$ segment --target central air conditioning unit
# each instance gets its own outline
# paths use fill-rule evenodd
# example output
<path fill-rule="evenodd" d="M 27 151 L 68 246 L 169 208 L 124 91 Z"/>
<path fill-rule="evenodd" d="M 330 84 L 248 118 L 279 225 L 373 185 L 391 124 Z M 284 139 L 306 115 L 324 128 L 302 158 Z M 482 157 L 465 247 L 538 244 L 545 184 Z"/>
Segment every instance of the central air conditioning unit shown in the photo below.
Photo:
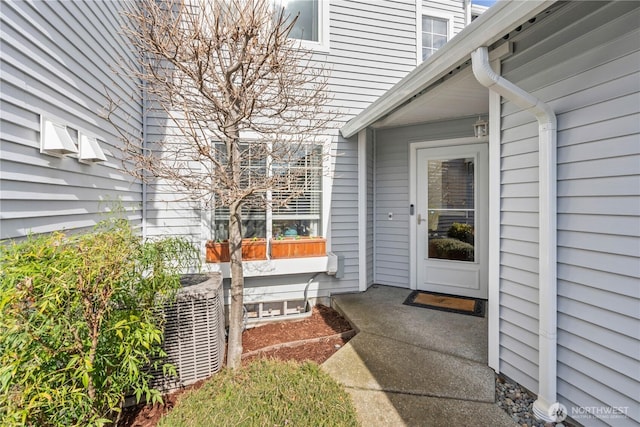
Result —
<path fill-rule="evenodd" d="M 176 301 L 164 309 L 165 322 L 163 347 L 167 355 L 165 361 L 175 366 L 177 371 L 177 378 L 164 376 L 161 369 L 152 371 L 153 378 L 151 386 L 164 392 L 169 392 L 206 378 L 221 370 L 224 361 L 225 339 L 225 323 L 222 278 L 220 273 L 186 275 L 181 278 L 182 287 L 178 292 Z"/>

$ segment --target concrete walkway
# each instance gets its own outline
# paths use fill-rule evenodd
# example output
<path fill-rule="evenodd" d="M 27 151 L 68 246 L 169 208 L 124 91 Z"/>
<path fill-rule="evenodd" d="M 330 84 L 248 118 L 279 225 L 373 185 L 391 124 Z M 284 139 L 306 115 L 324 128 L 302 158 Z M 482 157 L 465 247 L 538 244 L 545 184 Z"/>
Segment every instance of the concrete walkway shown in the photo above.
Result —
<path fill-rule="evenodd" d="M 487 319 L 409 306 L 402 304 L 411 291 L 406 289 L 375 285 L 363 293 L 337 295 L 332 297 L 332 306 L 344 315 L 359 332 L 356 336 L 322 365 L 323 369 L 345 386 L 353 398 L 362 426 L 516 426 L 511 418 L 494 404 L 495 396 L 494 373 L 487 365 Z"/>

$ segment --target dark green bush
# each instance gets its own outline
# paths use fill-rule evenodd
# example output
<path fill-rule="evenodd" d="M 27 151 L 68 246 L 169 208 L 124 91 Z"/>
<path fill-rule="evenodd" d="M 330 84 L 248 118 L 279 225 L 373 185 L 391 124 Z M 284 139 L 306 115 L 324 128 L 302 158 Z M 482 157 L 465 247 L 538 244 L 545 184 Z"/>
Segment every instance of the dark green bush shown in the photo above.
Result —
<path fill-rule="evenodd" d="M 131 392 L 152 402 L 161 400 L 160 393 L 149 388 L 149 375 L 144 368 L 155 358 L 161 358 L 162 324 L 157 308 L 170 301 L 179 285 L 179 271 L 185 261 L 193 260 L 194 249 L 182 240 L 170 239 L 153 242 L 141 242 L 124 219 L 112 219 L 100 223 L 93 232 L 77 235 L 66 235 L 60 232 L 37 237 L 30 237 L 20 242 L 4 242 L 0 250 L 0 425 L 69 426 L 104 425 L 118 416 L 125 393 Z"/>
<path fill-rule="evenodd" d="M 472 225 L 468 224 L 458 223 L 456 222 L 451 225 L 447 232 L 447 236 L 453 239 L 455 239 L 474 245 L 474 229 Z"/>
<path fill-rule="evenodd" d="M 456 239 L 448 238 L 430 239 L 429 246 L 429 257 L 434 258 L 454 260 L 473 261 L 474 259 L 474 247 L 470 244 Z"/>

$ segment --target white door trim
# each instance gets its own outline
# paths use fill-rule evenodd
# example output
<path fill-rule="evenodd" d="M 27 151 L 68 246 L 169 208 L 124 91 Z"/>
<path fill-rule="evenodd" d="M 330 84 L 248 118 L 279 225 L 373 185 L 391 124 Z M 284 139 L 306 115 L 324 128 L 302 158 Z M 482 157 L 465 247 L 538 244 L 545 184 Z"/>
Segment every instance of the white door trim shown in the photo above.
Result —
<path fill-rule="evenodd" d="M 467 137 L 465 138 L 460 138 L 443 140 L 425 141 L 410 143 L 409 148 L 409 202 L 413 209 L 409 222 L 409 261 L 410 269 L 409 273 L 410 285 L 410 289 L 417 290 L 417 240 L 417 228 L 415 219 L 417 206 L 417 150 L 426 148 L 449 147 L 461 145 L 480 144 L 486 144 L 489 138 L 483 138 Z"/>

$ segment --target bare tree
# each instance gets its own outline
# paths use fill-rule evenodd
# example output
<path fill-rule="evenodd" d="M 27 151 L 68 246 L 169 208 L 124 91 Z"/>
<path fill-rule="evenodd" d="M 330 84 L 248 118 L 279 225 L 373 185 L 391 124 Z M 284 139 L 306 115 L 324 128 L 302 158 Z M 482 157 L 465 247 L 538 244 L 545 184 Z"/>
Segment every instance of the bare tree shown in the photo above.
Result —
<path fill-rule="evenodd" d="M 328 107 L 327 72 L 322 63 L 313 63 L 310 52 L 288 36 L 296 20 L 269 0 L 137 0 L 134 9 L 124 13 L 127 20 L 124 30 L 133 48 L 139 53 L 140 63 L 126 66 L 126 72 L 140 81 L 149 103 L 166 115 L 169 125 L 163 138 L 144 149 L 140 139 L 132 138 L 129 132 L 119 131 L 124 142 L 125 164 L 128 172 L 144 180 L 152 179 L 170 183 L 178 191 L 204 203 L 207 208 L 228 207 L 228 238 L 230 251 L 231 285 L 230 326 L 227 359 L 227 366 L 235 368 L 240 365 L 242 349 L 243 297 L 244 282 L 242 265 L 243 209 L 285 206 L 305 192 L 307 183 L 303 176 L 305 169 L 296 166 L 312 153 L 308 147 L 325 139 L 335 115 Z M 118 129 L 114 113 L 119 104 L 114 101 L 107 115 Z"/>

